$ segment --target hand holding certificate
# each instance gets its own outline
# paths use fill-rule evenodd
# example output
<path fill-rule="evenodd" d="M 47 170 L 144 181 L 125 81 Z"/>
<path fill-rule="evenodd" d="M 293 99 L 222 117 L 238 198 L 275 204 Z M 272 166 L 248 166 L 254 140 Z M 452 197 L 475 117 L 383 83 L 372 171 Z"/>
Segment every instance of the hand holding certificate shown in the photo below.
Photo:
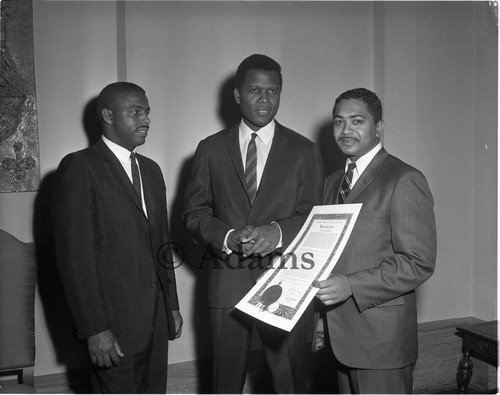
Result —
<path fill-rule="evenodd" d="M 281 256 L 275 258 L 272 268 L 265 272 L 254 286 L 236 306 L 240 310 L 264 322 L 287 331 L 290 331 L 306 309 L 318 290 L 313 284 L 315 280 L 321 281 L 328 278 L 342 252 L 349 237 L 362 205 L 358 204 L 314 206 L 312 210 L 300 231 L 291 244 Z"/>

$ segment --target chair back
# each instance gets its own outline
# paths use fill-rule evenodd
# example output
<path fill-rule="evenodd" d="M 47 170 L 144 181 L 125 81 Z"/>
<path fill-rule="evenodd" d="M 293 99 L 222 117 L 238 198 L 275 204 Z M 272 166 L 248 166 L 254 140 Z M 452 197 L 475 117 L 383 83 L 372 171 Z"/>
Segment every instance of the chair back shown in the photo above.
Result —
<path fill-rule="evenodd" d="M 37 276 L 36 256 L 34 243 L 24 243 L 5 231 L 0 230 L 0 374 L 5 375 L 17 375 L 19 384 L 25 384 L 34 387 L 34 379 L 33 375 L 35 358 L 35 324 L 34 313 L 35 291 Z"/>

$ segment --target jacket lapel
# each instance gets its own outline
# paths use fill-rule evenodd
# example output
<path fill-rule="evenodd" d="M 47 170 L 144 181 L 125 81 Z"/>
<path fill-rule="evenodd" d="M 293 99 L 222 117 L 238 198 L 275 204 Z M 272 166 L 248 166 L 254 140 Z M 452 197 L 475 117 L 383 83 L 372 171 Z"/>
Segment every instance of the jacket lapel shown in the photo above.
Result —
<path fill-rule="evenodd" d="M 123 167 L 119 161 L 113 153 L 101 139 L 95 145 L 98 150 L 101 154 L 105 162 L 108 169 L 113 175 L 114 177 L 123 188 L 125 193 L 131 198 L 137 207 L 146 218 L 138 197 L 134 189 L 130 180 Z M 141 176 L 143 176 L 143 172 L 141 170 Z M 144 183 L 144 176 L 143 179 L 143 185 Z"/>
<path fill-rule="evenodd" d="M 364 190 L 372 181 L 376 175 L 381 165 L 384 160 L 388 155 L 387 151 L 383 147 L 375 156 L 372 160 L 359 179 L 358 179 L 353 188 L 347 197 L 345 203 L 352 203 Z M 340 183 L 336 190 L 339 191 Z"/>
<path fill-rule="evenodd" d="M 280 184 L 280 180 L 283 168 L 287 162 L 287 155 L 289 151 L 287 147 L 288 143 L 288 138 L 283 133 L 281 129 L 281 125 L 275 120 L 275 131 L 272 142 L 271 148 L 268 155 L 255 200 L 254 207 L 260 201 L 268 202 L 269 196 L 272 196 L 275 192 L 276 187 L 275 186 Z"/>
<path fill-rule="evenodd" d="M 240 183 L 242 187 L 248 195 L 245 178 L 243 163 L 239 141 L 239 123 L 229 128 L 226 138 L 226 143 L 228 152 L 234 169 L 239 179 Z"/>
<path fill-rule="evenodd" d="M 333 173 L 327 181 L 323 195 L 323 204 L 327 205 L 336 204 L 338 203 L 338 194 L 343 174 L 342 170 Z"/>
<path fill-rule="evenodd" d="M 279 184 L 279 180 L 282 167 L 286 162 L 287 156 L 287 146 L 288 140 L 281 130 L 281 125 L 276 121 L 275 131 L 271 147 L 257 192 L 253 207 L 255 207 L 259 200 L 262 200 L 262 196 L 269 196 L 275 189 L 274 185 Z M 250 204 L 250 197 L 247 190 L 242 156 L 239 141 L 239 123 L 228 130 L 226 142 L 228 151 L 234 168 L 240 181 L 242 187 L 247 195 Z"/>
<path fill-rule="evenodd" d="M 143 191 L 147 213 L 147 217 L 150 221 L 158 216 L 155 213 L 156 206 L 155 202 L 153 198 L 154 194 L 152 190 L 153 181 L 150 177 L 151 172 L 146 171 L 147 167 L 143 157 L 139 154 L 135 157 L 138 159 L 139 163 L 140 170 L 142 182 Z M 137 204 L 139 204 L 139 200 L 136 198 Z M 140 206 L 142 213 L 143 211 L 142 206 Z M 136 197 L 135 190 L 134 192 L 134 197 Z"/>

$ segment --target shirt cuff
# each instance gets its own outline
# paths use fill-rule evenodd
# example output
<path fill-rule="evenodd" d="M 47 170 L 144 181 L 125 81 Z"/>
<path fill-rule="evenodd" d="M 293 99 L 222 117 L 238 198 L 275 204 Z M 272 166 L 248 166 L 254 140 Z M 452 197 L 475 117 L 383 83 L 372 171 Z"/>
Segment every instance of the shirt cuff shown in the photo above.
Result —
<path fill-rule="evenodd" d="M 227 244 L 227 240 L 230 233 L 236 229 L 230 229 L 226 234 L 224 239 L 222 251 L 228 255 L 232 254 L 232 250 L 228 248 Z"/>
<path fill-rule="evenodd" d="M 281 248 L 282 246 L 282 231 L 280 226 L 276 221 L 272 221 L 271 224 L 276 224 L 279 230 L 280 234 L 279 242 L 278 243 L 276 247 L 276 249 Z"/>

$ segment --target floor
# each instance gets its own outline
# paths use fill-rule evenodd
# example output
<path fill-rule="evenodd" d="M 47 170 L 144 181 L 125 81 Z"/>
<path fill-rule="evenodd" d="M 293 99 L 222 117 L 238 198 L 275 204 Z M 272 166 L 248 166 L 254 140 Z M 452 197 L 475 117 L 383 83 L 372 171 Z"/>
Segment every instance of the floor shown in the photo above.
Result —
<path fill-rule="evenodd" d="M 167 393 L 172 394 L 211 394 L 211 366 L 210 361 L 202 361 L 197 363 L 189 362 L 170 365 L 168 378 Z M 36 393 L 67 394 L 83 394 L 92 392 L 86 372 L 71 372 L 73 373 L 49 375 L 35 378 Z M 317 353 L 309 355 L 306 365 L 307 393 L 317 394 L 338 393 L 334 374 L 325 378 L 324 372 L 332 371 L 331 362 L 327 355 Z M 262 353 L 258 352 L 253 352 L 250 360 L 247 381 L 243 393 L 248 394 L 258 394 L 273 393 L 271 377 Z M 432 393 L 441 394 L 450 394 L 457 393 L 456 388 L 443 388 Z M 471 388 L 467 393 L 485 393 Z M 323 377 L 318 377 L 318 372 L 323 372 Z"/>
<path fill-rule="evenodd" d="M 212 393 L 211 384 L 211 361 L 202 361 L 197 363 L 189 362 L 169 365 L 167 393 L 172 394 L 207 394 Z M 86 372 L 74 372 L 67 376 L 60 374 L 37 377 L 35 383 L 37 393 L 48 393 L 57 394 L 61 393 L 72 394 L 80 394 L 92 392 Z M 271 377 L 262 353 L 253 351 L 250 358 L 246 384 L 243 392 L 247 394 L 260 394 L 273 393 Z M 331 377 L 315 378 L 313 373 L 319 371 L 325 372 L 322 366 L 325 362 L 319 354 L 315 356 L 311 353 L 306 364 L 307 368 L 307 393 L 335 393 L 336 384 Z"/>

